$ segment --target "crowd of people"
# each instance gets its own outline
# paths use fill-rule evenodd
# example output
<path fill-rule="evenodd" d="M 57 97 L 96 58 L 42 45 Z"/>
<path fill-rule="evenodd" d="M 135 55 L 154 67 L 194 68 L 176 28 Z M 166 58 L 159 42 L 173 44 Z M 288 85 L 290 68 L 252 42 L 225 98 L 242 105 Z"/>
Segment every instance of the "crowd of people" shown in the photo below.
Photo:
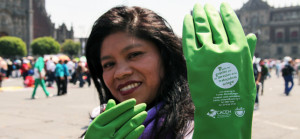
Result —
<path fill-rule="evenodd" d="M 56 81 L 57 86 L 63 86 L 59 88 L 57 95 L 62 95 L 67 93 L 67 84 L 70 83 L 76 84 L 79 80 L 79 87 L 83 87 L 87 83 L 89 87 L 91 84 L 90 76 L 88 68 L 85 60 L 74 59 L 72 60 L 54 60 L 50 57 L 49 59 L 44 59 L 45 64 L 44 68 L 46 72 L 45 77 L 45 82 L 47 85 L 47 87 L 52 87 Z M 264 91 L 264 82 L 267 78 L 271 78 L 270 71 L 275 70 L 277 78 L 283 78 L 285 82 L 285 88 L 284 93 L 288 96 L 290 92 L 293 87 L 294 83 L 293 79 L 296 78 L 298 81 L 298 85 L 300 85 L 300 61 L 297 59 L 292 60 L 290 57 L 286 57 L 282 60 L 274 59 L 267 59 L 255 58 L 253 61 L 253 65 L 254 73 L 257 84 L 257 93 L 263 95 Z M 34 67 L 35 61 L 33 57 L 29 56 L 21 59 L 17 59 L 13 60 L 9 59 L 4 59 L 0 56 L 0 88 L 2 85 L 2 81 L 8 78 L 18 78 L 22 77 L 24 81 L 24 87 L 30 87 L 34 86 Z M 58 69 L 56 73 L 56 68 L 63 69 L 63 75 L 59 75 Z M 260 77 L 258 76 L 260 72 Z M 291 86 L 288 85 L 291 83 Z"/>
<path fill-rule="evenodd" d="M 4 59 L 0 57 L 0 66 L 1 70 L 0 75 L 0 88 L 2 85 L 2 81 L 8 78 L 22 78 L 23 80 L 24 87 L 29 87 L 37 86 L 37 81 L 41 81 L 35 79 L 43 79 L 45 83 L 44 84 L 48 87 L 54 87 L 55 82 L 57 86 L 57 94 L 58 96 L 67 94 L 67 86 L 69 82 L 75 85 L 79 80 L 79 87 L 82 88 L 86 83 L 89 87 L 91 84 L 89 71 L 87 67 L 86 60 L 84 59 L 72 59 L 74 60 L 66 59 L 52 59 L 52 57 L 46 58 L 42 58 L 43 60 L 42 70 L 36 70 L 41 67 L 37 67 L 37 62 L 39 58 L 35 58 L 31 56 L 21 58 L 12 60 L 10 59 Z M 37 98 L 34 96 L 36 88 L 35 87 L 33 95 L 32 95 L 32 99 Z M 52 95 L 45 90 L 44 90 L 47 96 Z M 44 89 L 42 82 L 41 84 Z"/>
<path fill-rule="evenodd" d="M 91 81 L 89 71 L 85 60 L 80 60 L 76 59 L 70 60 L 54 60 L 50 57 L 49 59 L 44 59 L 45 78 L 45 82 L 47 85 L 47 87 L 54 87 L 54 83 L 62 87 L 58 87 L 58 91 L 57 95 L 63 95 L 67 93 L 67 84 L 70 83 L 76 84 L 79 80 L 79 87 L 83 87 L 86 82 L 89 87 L 91 85 Z M 267 78 L 271 78 L 270 71 L 275 70 L 277 78 L 283 78 L 285 83 L 285 88 L 284 93 L 288 96 L 293 87 L 294 83 L 294 78 L 298 79 L 298 85 L 300 85 L 300 61 L 297 59 L 292 60 L 290 57 L 286 57 L 282 60 L 274 59 L 266 59 L 256 58 L 253 60 L 253 64 L 254 74 L 257 86 L 257 94 L 263 95 L 264 91 L 264 82 Z M 0 88 L 2 85 L 2 81 L 8 78 L 23 78 L 24 82 L 24 87 L 30 87 L 34 86 L 34 67 L 35 61 L 33 57 L 29 56 L 21 59 L 17 59 L 13 60 L 0 58 Z M 59 70 L 63 71 L 63 75 L 59 74 Z M 258 99 L 257 102 L 258 105 Z"/>
<path fill-rule="evenodd" d="M 284 60 L 272 59 L 267 59 L 255 58 L 254 56 L 253 63 L 253 67 L 256 84 L 257 93 L 255 103 L 255 109 L 258 109 L 259 103 L 259 94 L 263 96 L 264 90 L 264 83 L 266 79 L 271 78 L 271 74 L 272 70 L 275 70 L 277 78 L 283 78 L 284 82 L 285 90 L 284 88 L 283 93 L 288 97 L 294 85 L 294 79 L 295 77 L 298 81 L 298 85 L 300 85 L 300 60 L 298 59 L 292 59 L 291 57 L 287 56 L 282 59 Z"/>

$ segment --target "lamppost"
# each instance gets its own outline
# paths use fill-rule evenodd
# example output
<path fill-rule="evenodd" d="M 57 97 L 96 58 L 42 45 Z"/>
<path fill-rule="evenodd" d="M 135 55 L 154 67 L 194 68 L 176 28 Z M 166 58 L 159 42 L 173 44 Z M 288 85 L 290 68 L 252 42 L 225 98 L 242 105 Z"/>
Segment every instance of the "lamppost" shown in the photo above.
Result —
<path fill-rule="evenodd" d="M 32 55 L 31 54 L 31 52 L 30 45 L 33 39 L 33 11 L 32 2 L 34 1 L 30 0 L 29 0 L 28 11 L 28 35 L 27 48 L 28 56 Z"/>

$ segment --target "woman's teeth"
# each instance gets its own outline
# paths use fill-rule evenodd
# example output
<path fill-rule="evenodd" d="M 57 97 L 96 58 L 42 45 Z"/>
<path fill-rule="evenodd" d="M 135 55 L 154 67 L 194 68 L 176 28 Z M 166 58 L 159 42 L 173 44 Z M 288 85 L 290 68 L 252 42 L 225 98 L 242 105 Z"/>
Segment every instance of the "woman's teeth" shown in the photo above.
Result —
<path fill-rule="evenodd" d="M 126 91 L 136 87 L 141 83 L 132 83 L 134 84 L 130 84 L 120 89 L 120 91 Z"/>

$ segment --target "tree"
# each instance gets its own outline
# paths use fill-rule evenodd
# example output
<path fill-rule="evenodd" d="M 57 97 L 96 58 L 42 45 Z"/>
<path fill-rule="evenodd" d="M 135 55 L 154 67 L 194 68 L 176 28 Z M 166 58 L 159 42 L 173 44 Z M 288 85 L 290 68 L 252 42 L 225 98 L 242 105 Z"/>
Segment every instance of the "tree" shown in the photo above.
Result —
<path fill-rule="evenodd" d="M 0 38 L 0 55 L 4 57 L 8 57 L 23 56 L 27 55 L 26 45 L 24 41 L 20 38 L 11 36 L 5 36 Z"/>
<path fill-rule="evenodd" d="M 79 42 L 75 42 L 72 40 L 68 39 L 62 44 L 62 48 L 61 49 L 63 53 L 67 54 L 72 57 L 72 56 L 77 55 L 80 49 L 80 44 Z"/>
<path fill-rule="evenodd" d="M 60 48 L 60 44 L 55 40 L 51 37 L 39 37 L 41 38 L 37 38 L 31 43 L 32 51 L 33 55 L 40 55 L 42 56 L 46 54 L 57 54 L 59 52 Z"/>

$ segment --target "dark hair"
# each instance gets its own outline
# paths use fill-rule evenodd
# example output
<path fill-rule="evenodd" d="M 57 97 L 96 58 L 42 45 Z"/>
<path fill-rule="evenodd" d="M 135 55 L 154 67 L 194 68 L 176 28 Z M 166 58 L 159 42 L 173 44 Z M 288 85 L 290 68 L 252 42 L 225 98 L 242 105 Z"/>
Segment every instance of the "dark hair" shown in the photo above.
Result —
<path fill-rule="evenodd" d="M 191 99 L 187 84 L 186 65 L 182 52 L 181 41 L 174 33 L 170 26 L 163 18 L 152 11 L 144 8 L 120 6 L 121 7 L 114 7 L 101 16 L 94 24 L 86 45 L 86 56 L 91 75 L 99 94 L 100 104 L 107 103 L 108 99 L 114 98 L 104 83 L 103 76 L 102 78 L 103 70 L 100 61 L 100 51 L 101 45 L 106 36 L 118 32 L 126 32 L 138 38 L 153 42 L 158 48 L 163 61 L 164 71 L 164 75 L 156 97 L 153 103 L 154 105 L 160 102 L 164 102 L 164 104 L 158 112 L 156 119 L 164 117 L 164 122 L 157 128 L 155 128 L 156 132 L 156 138 L 163 137 L 168 134 L 172 134 L 177 138 L 183 138 L 190 120 L 193 120 L 194 112 L 194 106 Z"/>

